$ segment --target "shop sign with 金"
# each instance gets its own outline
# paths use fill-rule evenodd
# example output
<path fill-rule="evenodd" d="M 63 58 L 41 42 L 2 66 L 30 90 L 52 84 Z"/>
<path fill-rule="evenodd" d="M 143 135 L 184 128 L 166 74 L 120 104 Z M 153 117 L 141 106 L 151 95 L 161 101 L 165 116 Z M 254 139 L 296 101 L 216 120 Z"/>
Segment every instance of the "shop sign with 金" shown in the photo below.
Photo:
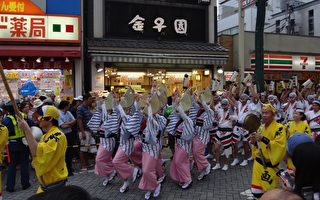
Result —
<path fill-rule="evenodd" d="M 4 14 L 0 14 L 0 41 L 16 41 L 39 42 L 63 42 L 80 43 L 80 37 L 79 24 L 80 19 L 79 17 L 69 16 L 60 16 L 38 15 L 20 15 Z"/>
<path fill-rule="evenodd" d="M 145 27 L 145 21 L 146 19 L 138 14 L 127 24 L 132 26 L 132 28 L 134 31 L 143 32 Z M 174 22 L 174 29 L 177 35 L 178 34 L 186 34 L 188 29 L 188 21 L 185 19 L 175 19 Z M 159 33 L 166 29 L 168 27 L 166 26 L 164 18 L 160 17 L 156 17 L 158 18 L 154 19 L 154 24 L 153 29 L 156 29 Z"/>

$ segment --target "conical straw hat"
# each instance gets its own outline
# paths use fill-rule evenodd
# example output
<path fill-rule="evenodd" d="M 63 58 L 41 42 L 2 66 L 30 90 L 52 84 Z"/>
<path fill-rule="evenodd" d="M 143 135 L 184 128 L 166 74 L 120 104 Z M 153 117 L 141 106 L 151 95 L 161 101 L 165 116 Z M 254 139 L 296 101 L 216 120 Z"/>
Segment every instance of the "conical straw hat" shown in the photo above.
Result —
<path fill-rule="evenodd" d="M 107 111 L 108 110 L 112 110 L 113 108 L 114 98 L 112 93 L 109 93 L 107 97 L 105 99 L 105 103 Z"/>
<path fill-rule="evenodd" d="M 159 88 L 159 90 L 161 93 L 165 93 L 167 96 L 167 89 L 166 85 L 162 83 Z"/>
<path fill-rule="evenodd" d="M 183 95 L 180 101 L 180 104 L 184 112 L 188 111 L 191 107 L 192 105 L 192 101 L 190 93 L 190 89 L 188 89 Z"/>
<path fill-rule="evenodd" d="M 153 114 L 155 114 L 159 112 L 160 108 L 160 102 L 157 94 L 155 93 L 151 98 L 149 101 L 150 107 L 151 105 L 152 113 Z M 148 112 L 148 108 L 147 105 L 144 109 L 144 112 L 147 116 Z"/>
<path fill-rule="evenodd" d="M 201 100 L 202 100 L 206 103 L 208 103 L 206 104 L 210 103 L 213 97 L 211 92 L 209 88 L 208 88 L 204 90 L 203 90 L 201 94 Z"/>
<path fill-rule="evenodd" d="M 166 93 L 162 91 L 161 93 L 160 89 L 157 94 L 158 94 L 159 101 L 160 103 L 160 107 L 162 107 L 166 105 L 167 103 L 167 97 Z"/>
<path fill-rule="evenodd" d="M 139 105 L 141 109 L 142 107 L 142 109 L 146 107 L 147 105 L 148 98 L 148 94 L 146 92 L 145 94 L 141 96 L 139 100 Z"/>
<path fill-rule="evenodd" d="M 132 106 L 134 102 L 134 90 L 130 87 L 129 87 L 124 95 L 121 99 L 120 103 L 123 108 L 127 108 Z"/>

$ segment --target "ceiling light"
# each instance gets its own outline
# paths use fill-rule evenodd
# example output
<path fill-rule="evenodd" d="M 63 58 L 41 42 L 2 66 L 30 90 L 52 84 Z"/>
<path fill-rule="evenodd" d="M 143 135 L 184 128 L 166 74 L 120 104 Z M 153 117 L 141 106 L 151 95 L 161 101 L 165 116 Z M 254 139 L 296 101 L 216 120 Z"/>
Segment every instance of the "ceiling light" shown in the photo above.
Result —
<path fill-rule="evenodd" d="M 96 64 L 97 73 L 99 73 L 103 71 L 103 67 L 99 64 Z"/>
<path fill-rule="evenodd" d="M 26 62 L 25 58 L 23 56 L 21 59 L 21 62 Z"/>
<path fill-rule="evenodd" d="M 71 61 L 67 58 L 69 57 L 66 57 L 65 62 L 69 62 Z"/>
<path fill-rule="evenodd" d="M 36 59 L 36 61 L 37 63 L 41 63 L 41 57 L 40 57 Z"/>
<path fill-rule="evenodd" d="M 8 60 L 10 62 L 12 62 L 13 61 L 11 57 L 9 57 Z"/>
<path fill-rule="evenodd" d="M 223 72 L 224 72 L 222 67 L 218 67 L 217 71 L 219 74 L 223 74 Z"/>

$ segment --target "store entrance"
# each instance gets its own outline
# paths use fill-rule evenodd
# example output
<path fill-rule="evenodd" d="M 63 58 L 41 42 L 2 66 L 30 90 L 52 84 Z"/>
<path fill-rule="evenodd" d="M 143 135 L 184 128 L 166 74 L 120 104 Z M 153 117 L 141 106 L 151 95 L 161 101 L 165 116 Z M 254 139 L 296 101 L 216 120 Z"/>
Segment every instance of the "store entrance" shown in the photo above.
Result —
<path fill-rule="evenodd" d="M 211 78 L 211 74 L 210 70 L 203 67 L 185 68 L 180 67 L 175 69 L 170 68 L 137 68 L 125 69 L 121 68 L 105 67 L 104 72 L 104 76 L 105 90 L 110 91 L 114 90 L 120 92 L 124 92 L 128 86 L 131 86 L 136 92 L 141 93 L 149 92 L 152 86 L 152 82 L 156 82 L 158 85 L 162 83 L 166 85 L 170 94 L 177 89 L 182 90 L 184 86 L 191 87 L 198 90 L 201 90 L 205 88 L 210 84 Z"/>

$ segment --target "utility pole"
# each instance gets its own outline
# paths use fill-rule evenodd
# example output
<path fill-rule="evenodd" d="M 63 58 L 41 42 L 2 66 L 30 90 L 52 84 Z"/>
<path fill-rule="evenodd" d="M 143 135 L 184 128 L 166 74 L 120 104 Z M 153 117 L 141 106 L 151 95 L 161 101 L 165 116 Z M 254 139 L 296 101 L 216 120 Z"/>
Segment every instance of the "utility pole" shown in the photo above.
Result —
<path fill-rule="evenodd" d="M 258 0 L 256 1 L 257 11 L 256 28 L 255 39 L 255 52 L 256 56 L 255 61 L 256 67 L 255 72 L 256 76 L 257 86 L 258 93 L 261 93 L 265 91 L 264 82 L 264 31 L 265 19 L 267 0 Z"/>
<path fill-rule="evenodd" d="M 242 7 L 242 0 L 239 0 L 238 8 L 239 20 L 239 27 L 238 44 L 239 42 L 238 51 L 238 55 L 239 65 L 238 67 L 240 76 L 240 80 L 241 82 L 244 78 L 245 58 L 244 60 L 244 10 Z M 240 85 L 241 87 L 241 84 Z"/>

